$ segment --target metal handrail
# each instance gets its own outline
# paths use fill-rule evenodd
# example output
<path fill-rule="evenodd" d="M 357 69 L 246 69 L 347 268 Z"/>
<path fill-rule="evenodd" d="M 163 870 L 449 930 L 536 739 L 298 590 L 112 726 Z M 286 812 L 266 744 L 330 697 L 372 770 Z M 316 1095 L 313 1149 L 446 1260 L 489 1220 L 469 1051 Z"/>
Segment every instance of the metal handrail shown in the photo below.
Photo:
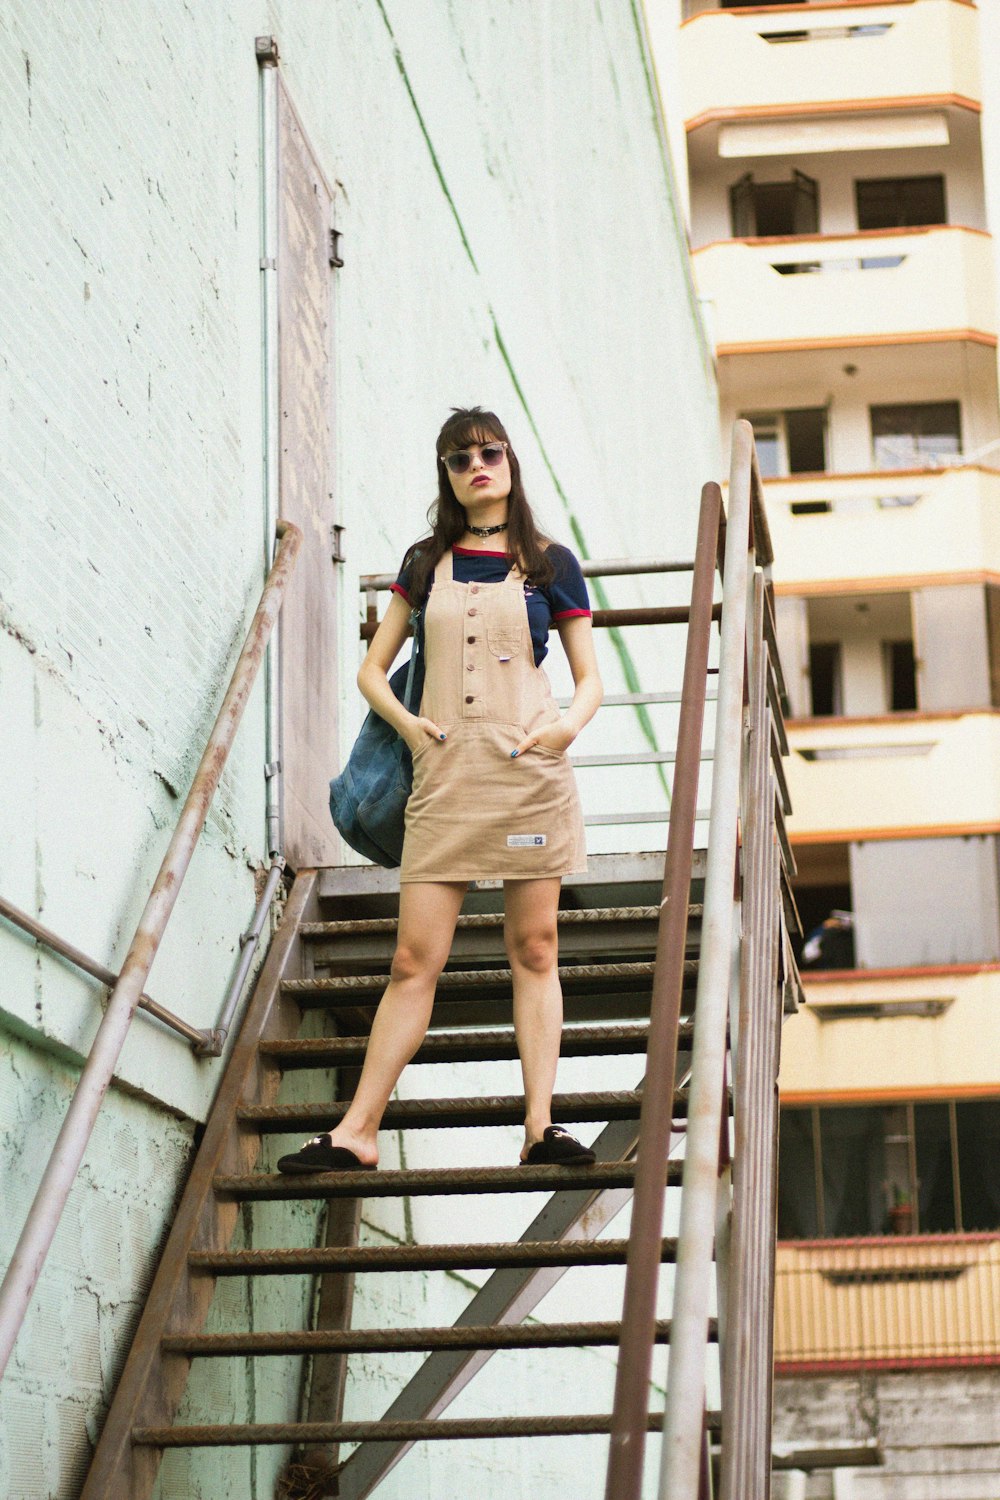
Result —
<path fill-rule="evenodd" d="M 119 976 L 0 895 L 0 916 L 25 931 L 39 943 L 43 944 L 112 990 L 117 983 Z M 136 1003 L 140 1008 L 183 1036 L 196 1047 L 203 1047 L 211 1038 L 211 1033 L 195 1028 L 148 996 L 143 992 Z"/>
<path fill-rule="evenodd" d="M 637 576 L 651 574 L 692 572 L 696 565 L 693 560 L 642 559 L 626 559 L 582 560 L 580 566 L 585 577 Z M 393 572 L 361 575 L 359 585 L 361 592 L 382 592 L 392 587 L 398 577 Z"/>
<path fill-rule="evenodd" d="M 732 1168 L 727 1124 L 721 1107 L 726 1091 L 728 1021 L 735 1056 L 739 1013 L 730 1014 L 740 941 L 734 883 L 746 800 L 768 772 L 770 742 L 760 730 L 767 712 L 764 687 L 750 692 L 760 721 L 748 726 L 745 699 L 749 653 L 762 684 L 766 662 L 760 640 L 764 593 L 773 556 L 750 426 L 736 423 L 730 476 L 728 522 L 720 504 L 705 505 L 715 487 L 705 486 L 691 612 L 656 969 L 650 1015 L 649 1066 L 644 1090 L 606 1500 L 640 1500 L 671 1113 L 670 1089 L 656 1082 L 672 1078 L 681 982 L 672 972 L 683 953 L 715 567 L 723 580 L 712 793 L 664 1432 L 658 1490 L 661 1500 L 692 1500 L 704 1482 L 707 1461 L 704 1410 L 713 1246 L 719 1265 L 720 1350 L 727 1374 L 735 1371 L 732 1352 L 727 1348 L 732 1296 L 726 1286 L 729 1262 L 737 1259 L 731 1245 Z M 778 921 L 775 895 L 762 903 L 760 922 Z M 752 763 L 757 781 L 751 784 L 747 748 L 749 727 L 759 744 Z M 752 1268 L 754 1295 L 767 1295 L 756 1259 Z M 754 1047 L 754 1084 L 765 1067 L 762 1046 Z M 758 825 L 768 819 L 763 793 L 755 810 Z M 759 983 L 765 964 L 755 957 L 754 983 Z M 753 857 L 759 860 L 761 840 L 754 838 Z M 739 1054 L 742 1079 L 749 1055 Z"/>
<path fill-rule="evenodd" d="M 721 493 L 717 484 L 706 484 L 702 491 L 674 775 L 652 994 L 645 1088 L 643 1093 L 606 1494 L 609 1500 L 638 1500 L 641 1489 L 648 1406 L 648 1387 L 654 1341 L 665 1188 L 664 1163 L 669 1155 L 673 1114 L 673 1094 L 694 841 L 697 793 L 706 695 L 717 543 L 722 515 Z"/>
<path fill-rule="evenodd" d="M 755 529 L 751 527 L 753 441 L 751 424 L 741 420 L 734 426 L 724 570 L 719 683 L 709 836 L 695 1010 L 696 1015 L 672 1323 L 670 1366 L 661 1459 L 659 1495 L 681 1500 L 696 1496 L 701 1462 L 710 1283 L 716 1224 L 721 1101 L 726 1067 L 726 1034 L 732 973 L 734 908 L 733 885 L 737 854 L 742 756 L 749 564 Z"/>
<path fill-rule="evenodd" d="M 302 539 L 301 531 L 290 523 L 280 521 L 276 527 L 279 543 L 261 597 L 214 726 L 86 1062 L 0 1290 L 0 1379 L 4 1372 L 81 1163 L 141 995 L 205 821 L 265 651 Z"/>

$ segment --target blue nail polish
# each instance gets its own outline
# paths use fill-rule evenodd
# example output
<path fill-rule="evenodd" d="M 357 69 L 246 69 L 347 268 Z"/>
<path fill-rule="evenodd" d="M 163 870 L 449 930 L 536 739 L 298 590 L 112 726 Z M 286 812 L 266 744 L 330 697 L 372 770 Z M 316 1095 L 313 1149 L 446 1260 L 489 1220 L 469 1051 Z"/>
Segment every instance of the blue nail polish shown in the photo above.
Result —
<path fill-rule="evenodd" d="M 442 732 L 439 736 L 439 740 L 444 741 L 446 738 L 446 734 Z"/>
<path fill-rule="evenodd" d="M 515 748 L 515 750 L 511 752 L 511 758 L 516 758 L 518 754 L 518 752 Z"/>

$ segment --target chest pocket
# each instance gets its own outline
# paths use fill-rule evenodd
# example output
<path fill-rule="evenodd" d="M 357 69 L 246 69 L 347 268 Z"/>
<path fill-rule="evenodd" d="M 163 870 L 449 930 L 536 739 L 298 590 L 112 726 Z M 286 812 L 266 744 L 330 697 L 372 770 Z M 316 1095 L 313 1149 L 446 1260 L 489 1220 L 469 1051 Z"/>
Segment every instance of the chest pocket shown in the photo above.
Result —
<path fill-rule="evenodd" d="M 505 587 L 497 597 L 490 601 L 486 614 L 486 634 L 488 647 L 492 655 L 502 661 L 514 658 L 522 652 L 526 630 L 522 596 Z"/>

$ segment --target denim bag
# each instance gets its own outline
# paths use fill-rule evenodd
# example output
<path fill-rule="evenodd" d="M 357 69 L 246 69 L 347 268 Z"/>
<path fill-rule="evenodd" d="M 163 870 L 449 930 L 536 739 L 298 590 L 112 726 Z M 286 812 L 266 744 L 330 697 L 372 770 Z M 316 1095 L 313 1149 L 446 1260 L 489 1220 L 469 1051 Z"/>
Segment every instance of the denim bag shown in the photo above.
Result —
<path fill-rule="evenodd" d="M 401 865 L 405 809 L 412 787 L 412 757 L 408 746 L 387 721 L 370 709 L 342 773 L 330 782 L 330 813 L 340 834 L 352 848 L 380 866 L 392 868 Z M 424 665 L 420 624 L 415 625 L 413 650 L 409 663 L 397 669 L 388 680 L 395 695 L 412 713 L 417 711 L 423 691 Z"/>

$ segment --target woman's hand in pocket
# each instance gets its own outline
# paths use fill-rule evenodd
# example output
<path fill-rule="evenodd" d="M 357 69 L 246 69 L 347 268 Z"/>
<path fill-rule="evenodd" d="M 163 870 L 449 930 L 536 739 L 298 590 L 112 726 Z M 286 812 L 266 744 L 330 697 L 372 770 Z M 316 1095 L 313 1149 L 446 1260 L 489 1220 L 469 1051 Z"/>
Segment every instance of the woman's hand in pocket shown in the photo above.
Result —
<path fill-rule="evenodd" d="M 511 754 L 515 759 L 536 746 L 556 754 L 564 753 L 573 742 L 575 735 L 560 719 L 525 737 Z"/>
<path fill-rule="evenodd" d="M 446 740 L 446 733 L 429 718 L 412 716 L 410 721 L 400 733 L 412 754 L 416 754 L 434 740 L 440 742 Z"/>

